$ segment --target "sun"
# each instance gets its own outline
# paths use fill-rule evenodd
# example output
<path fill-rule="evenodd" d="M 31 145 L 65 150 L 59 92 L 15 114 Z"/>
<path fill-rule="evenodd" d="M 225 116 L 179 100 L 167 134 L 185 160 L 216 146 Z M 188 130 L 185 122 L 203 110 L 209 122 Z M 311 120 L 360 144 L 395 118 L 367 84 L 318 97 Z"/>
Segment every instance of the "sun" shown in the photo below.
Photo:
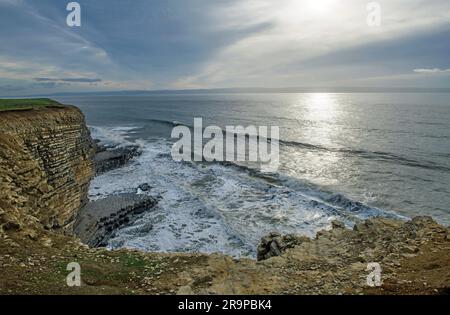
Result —
<path fill-rule="evenodd" d="M 280 1 L 283 5 L 279 8 L 278 15 L 284 23 L 295 24 L 299 24 L 306 19 L 311 18 L 333 18 L 336 7 L 339 0 L 283 0 L 285 1 Z"/>
<path fill-rule="evenodd" d="M 308 9 L 312 13 L 318 14 L 322 14 L 327 13 L 332 10 L 334 5 L 336 2 L 336 0 L 306 0 L 306 5 Z"/>

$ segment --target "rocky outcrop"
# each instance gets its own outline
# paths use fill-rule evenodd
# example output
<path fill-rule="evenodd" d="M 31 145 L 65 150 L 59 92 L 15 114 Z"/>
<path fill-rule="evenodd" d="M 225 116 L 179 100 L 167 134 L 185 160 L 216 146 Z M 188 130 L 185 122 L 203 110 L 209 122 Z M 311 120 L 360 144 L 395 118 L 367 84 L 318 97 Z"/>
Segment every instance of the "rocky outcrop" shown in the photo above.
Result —
<path fill-rule="evenodd" d="M 259 261 L 268 259 L 272 257 L 281 256 L 287 249 L 292 248 L 297 245 L 301 245 L 304 241 L 305 242 L 311 241 L 307 237 L 290 234 L 286 235 L 282 235 L 276 232 L 272 232 L 268 235 L 263 237 L 257 249 L 257 260 Z"/>
<path fill-rule="evenodd" d="M 402 257 L 415 257 L 419 251 L 419 245 L 431 241 L 433 237 L 440 234 L 446 240 L 450 240 L 450 233 L 448 229 L 439 225 L 430 217 L 417 217 L 410 221 L 406 222 L 382 218 L 375 218 L 356 224 L 352 230 L 346 228 L 344 224 L 338 221 L 333 221 L 331 230 L 318 231 L 315 239 L 310 239 L 306 237 L 297 235 L 288 235 L 282 236 L 278 233 L 272 233 L 262 238 L 258 250 L 258 260 L 264 260 L 277 256 L 288 257 L 294 255 L 298 257 L 300 261 L 305 261 L 312 257 L 316 259 L 326 257 L 327 261 L 334 260 L 346 261 L 344 258 L 349 258 L 356 262 L 381 262 L 391 260 L 388 264 L 395 264 L 395 261 Z"/>
<path fill-rule="evenodd" d="M 22 293 L 45 294 L 265 294 L 447 294 L 450 290 L 450 244 L 449 229 L 438 224 L 429 218 L 419 217 L 407 222 L 378 218 L 365 221 L 350 231 L 337 223 L 332 230 L 319 232 L 315 238 L 286 249 L 282 255 L 257 262 L 251 259 L 237 259 L 221 254 L 177 253 L 146 253 L 129 250 L 110 251 L 97 248 L 89 248 L 72 237 L 46 232 L 37 242 L 14 234 L 0 242 L 0 294 Z M 72 261 L 80 262 L 82 270 L 82 287 L 67 287 L 66 282 L 67 273 L 61 267 Z M 373 269 L 368 267 L 375 263 L 379 264 L 381 285 L 373 287 L 367 283 Z"/>
<path fill-rule="evenodd" d="M 357 293 L 368 292 L 389 293 L 433 292 L 438 293 L 450 286 L 450 230 L 438 224 L 430 217 L 417 217 L 410 221 L 406 222 L 382 218 L 375 218 L 356 224 L 352 230 L 348 229 L 341 222 L 333 222 L 332 229 L 318 232 L 315 239 L 301 241 L 296 245 L 290 248 L 281 246 L 279 252 L 271 250 L 267 254 L 273 258 L 260 262 L 267 265 L 275 264 L 290 269 L 290 273 L 304 273 L 304 280 L 292 292 L 328 293 L 350 292 Z M 367 276 L 370 271 L 369 264 L 378 264 L 382 273 L 383 286 L 377 288 L 372 288 L 367 285 Z M 280 236 L 269 236 L 262 239 L 261 244 L 278 243 Z M 291 236 L 298 240 L 302 237 Z"/>
<path fill-rule="evenodd" d="M 141 154 L 140 147 L 132 145 L 130 146 L 109 148 L 97 143 L 96 148 L 96 153 L 94 159 L 94 163 L 96 175 L 99 175 L 106 172 L 114 169 L 119 168 L 125 165 L 132 159 L 137 156 Z"/>
<path fill-rule="evenodd" d="M 77 239 L 54 231 L 72 232 L 74 227 L 81 240 L 93 246 L 103 246 L 116 229 L 127 224 L 141 213 L 155 206 L 157 199 L 135 194 L 113 196 L 87 204 L 87 192 L 89 183 L 94 174 L 93 155 L 95 150 L 82 114 L 78 109 L 69 106 L 0 113 L 0 294 L 23 293 L 48 294 L 177 294 L 440 294 L 448 294 L 450 286 L 450 230 L 427 217 L 419 217 L 407 222 L 376 217 L 357 224 L 349 230 L 341 222 L 333 222 L 331 230 L 321 231 L 312 239 L 297 235 L 283 235 L 274 232 L 262 239 L 258 249 L 258 261 L 250 259 L 237 259 L 221 254 L 179 253 L 145 253 L 127 250 L 111 251 L 88 247 Z M 68 287 L 66 281 L 67 273 L 61 271 L 69 261 L 78 261 L 83 269 L 81 287 Z M 373 264 L 378 264 L 381 275 L 381 286 L 372 287 L 367 283 Z M 103 170 L 123 164 L 124 158 L 114 158 L 109 152 Z M 141 185 L 138 191 L 151 190 L 150 185 Z M 2 233 L 2 231 L 19 231 L 19 233 Z"/>
<path fill-rule="evenodd" d="M 280 256 L 287 250 L 294 247 L 302 244 L 302 243 L 311 241 L 311 239 L 307 237 L 293 234 L 282 235 L 277 232 L 272 232 L 265 236 L 262 237 L 257 249 L 257 260 L 259 261 L 268 259 L 272 257 Z M 332 229 L 345 229 L 345 225 L 341 222 L 337 221 L 332 221 Z"/>
<path fill-rule="evenodd" d="M 21 230 L 33 236 L 35 228 L 39 226 L 71 233 L 75 216 L 79 208 L 87 203 L 87 194 L 90 181 L 94 174 L 92 159 L 94 152 L 93 144 L 82 113 L 77 107 L 67 106 L 55 108 L 45 108 L 26 111 L 0 112 L 0 230 Z"/>
<path fill-rule="evenodd" d="M 93 247 L 106 246 L 107 242 L 117 229 L 125 225 L 132 223 L 137 216 L 147 210 L 151 209 L 157 204 L 157 200 L 149 196 L 133 194 L 121 194 L 112 196 L 102 199 L 90 202 L 84 207 L 80 211 L 75 224 L 75 234 L 86 244 Z"/>

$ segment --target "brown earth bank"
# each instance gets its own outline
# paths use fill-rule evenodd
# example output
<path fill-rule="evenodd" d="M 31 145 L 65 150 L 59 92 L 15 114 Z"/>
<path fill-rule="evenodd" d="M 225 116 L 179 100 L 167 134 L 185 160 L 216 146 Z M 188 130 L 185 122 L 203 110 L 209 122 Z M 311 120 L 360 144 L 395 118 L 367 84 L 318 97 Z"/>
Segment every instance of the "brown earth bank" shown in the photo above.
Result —
<path fill-rule="evenodd" d="M 104 231 L 111 232 L 111 228 L 126 222 L 126 214 L 140 212 L 140 207 L 129 206 L 134 200 L 122 200 L 120 207 L 97 210 L 107 200 L 94 205 L 87 205 L 87 189 L 95 170 L 93 159 L 95 148 L 81 112 L 73 106 L 61 108 L 49 108 L 37 110 L 0 113 L 0 294 L 448 294 L 450 286 L 450 231 L 427 217 L 419 217 L 407 222 L 376 218 L 357 224 L 351 231 L 339 222 L 332 222 L 330 230 L 319 232 L 313 240 L 297 235 L 283 235 L 272 233 L 262 239 L 258 251 L 258 261 L 249 259 L 236 259 L 222 254 L 162 253 L 146 253 L 129 250 L 108 251 L 102 248 L 90 248 L 72 234 L 75 223 L 83 220 L 81 208 L 90 213 L 92 219 L 79 225 L 87 235 L 95 235 L 94 239 L 101 239 Z M 66 280 L 70 272 L 66 269 L 70 262 L 80 263 L 81 271 L 81 287 L 68 287 Z M 372 270 L 366 270 L 370 263 L 377 263 L 381 268 L 381 287 L 369 287 L 367 279 Z"/>

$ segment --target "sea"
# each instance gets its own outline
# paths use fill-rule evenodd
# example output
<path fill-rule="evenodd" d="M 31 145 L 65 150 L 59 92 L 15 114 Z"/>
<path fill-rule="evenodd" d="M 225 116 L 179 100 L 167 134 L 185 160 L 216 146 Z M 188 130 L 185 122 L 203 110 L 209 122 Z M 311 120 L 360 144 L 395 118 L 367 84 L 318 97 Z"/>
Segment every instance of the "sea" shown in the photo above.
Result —
<path fill-rule="evenodd" d="M 349 227 L 368 218 L 379 216 L 404 220 L 417 216 L 432 216 L 438 223 L 450 225 L 450 93 L 352 93 L 160 94 L 111 96 L 103 95 L 61 96 L 55 98 L 61 102 L 78 106 L 84 113 L 93 137 L 111 145 L 139 145 L 143 153 L 123 168 L 113 170 L 95 178 L 90 186 L 90 199 L 95 200 L 113 194 L 132 192 L 151 195 L 160 198 L 158 206 L 147 211 L 132 224 L 118 230 L 109 243 L 109 248 L 132 248 L 146 251 L 223 253 L 238 257 L 255 257 L 258 243 L 261 237 L 273 231 L 314 236 L 317 231 L 329 228 L 333 220 L 341 220 Z M 203 126 L 278 126 L 280 133 L 280 163 L 278 171 L 267 173 L 250 164 L 236 163 L 174 161 L 170 153 L 175 140 L 171 138 L 172 128 L 182 125 L 192 128 L 195 117 L 203 119 Z M 147 182 L 153 189 L 144 192 L 136 187 Z"/>

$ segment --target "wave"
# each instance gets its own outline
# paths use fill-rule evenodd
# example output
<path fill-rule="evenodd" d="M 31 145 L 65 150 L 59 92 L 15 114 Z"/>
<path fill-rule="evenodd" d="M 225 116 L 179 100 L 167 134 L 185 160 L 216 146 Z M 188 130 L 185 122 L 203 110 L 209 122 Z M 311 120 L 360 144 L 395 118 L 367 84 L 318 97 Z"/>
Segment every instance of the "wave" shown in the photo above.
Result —
<path fill-rule="evenodd" d="M 165 125 L 169 127 L 184 126 L 185 126 L 192 129 L 194 127 L 192 126 L 176 120 L 169 120 L 159 119 L 141 118 L 137 118 L 138 121 L 145 123 L 152 122 Z"/>
<path fill-rule="evenodd" d="M 399 164 L 407 166 L 416 167 L 420 168 L 450 172 L 450 167 L 444 166 L 431 161 L 421 161 L 413 159 L 408 158 L 403 156 L 392 153 L 377 151 L 363 150 L 343 148 L 333 148 L 299 142 L 291 141 L 280 140 L 280 143 L 289 146 L 305 148 L 309 149 L 334 153 L 339 153 L 356 156 L 366 159 L 379 161 L 380 162 L 385 162 Z"/>
<path fill-rule="evenodd" d="M 91 134 L 92 138 L 99 140 L 105 144 L 109 145 L 118 146 L 127 146 L 133 143 L 129 140 L 129 136 L 137 130 L 141 128 L 137 126 L 126 126 L 108 127 L 92 126 L 88 126 Z"/>
<path fill-rule="evenodd" d="M 371 217 L 380 216 L 397 219 L 405 220 L 408 218 L 391 211 L 370 206 L 358 201 L 353 200 L 342 194 L 337 194 L 323 190 L 315 185 L 306 182 L 294 177 L 278 173 L 268 173 L 260 171 L 258 168 L 254 168 L 244 165 L 231 162 L 216 162 L 226 167 L 232 167 L 248 174 L 253 177 L 257 177 L 268 182 L 268 184 L 277 187 L 285 186 L 291 188 L 305 197 L 311 200 L 311 204 L 315 206 L 319 205 L 328 207 L 329 212 L 347 218 L 348 220 L 355 221 L 363 220 Z"/>
<path fill-rule="evenodd" d="M 91 199 L 122 192 L 132 192 L 140 183 L 147 183 L 154 188 L 148 193 L 163 196 L 158 207 L 147 213 L 131 226 L 121 229 L 109 245 L 114 248 L 128 247 L 151 251 L 223 252 L 238 257 L 243 256 L 252 257 L 260 237 L 274 230 L 284 233 L 296 233 L 312 236 L 319 230 L 329 227 L 331 219 L 339 219 L 349 226 L 367 218 L 377 216 L 402 218 L 394 213 L 366 205 L 340 194 L 333 194 L 296 178 L 279 173 L 265 173 L 256 168 L 229 162 L 189 162 L 179 163 L 172 160 L 169 153 L 172 143 L 166 139 L 143 141 L 144 153 L 125 168 L 106 173 L 94 179 L 90 191 Z M 111 137 L 110 141 L 123 138 L 125 130 L 120 128 L 102 128 L 95 131 L 105 133 L 101 136 L 105 138 Z"/>
<path fill-rule="evenodd" d="M 436 163 L 431 161 L 412 159 L 404 156 L 392 153 L 379 151 L 374 151 L 359 149 L 326 147 L 320 145 L 288 140 L 278 139 L 279 143 L 284 146 L 294 147 L 326 152 L 343 154 L 353 156 L 358 156 L 358 157 L 370 160 L 375 160 L 380 162 L 391 163 L 412 167 L 441 171 L 450 172 L 450 167 Z M 179 121 L 164 120 L 158 119 L 142 119 L 148 122 L 155 122 L 163 124 L 169 127 L 185 126 L 193 130 L 193 126 Z M 265 140 L 270 144 L 274 139 L 270 137 L 257 136 L 257 140 Z M 222 132 L 224 136 L 229 134 L 225 129 Z M 231 136 L 238 136 L 239 134 L 232 133 Z M 248 139 L 248 133 L 243 135 Z"/>

